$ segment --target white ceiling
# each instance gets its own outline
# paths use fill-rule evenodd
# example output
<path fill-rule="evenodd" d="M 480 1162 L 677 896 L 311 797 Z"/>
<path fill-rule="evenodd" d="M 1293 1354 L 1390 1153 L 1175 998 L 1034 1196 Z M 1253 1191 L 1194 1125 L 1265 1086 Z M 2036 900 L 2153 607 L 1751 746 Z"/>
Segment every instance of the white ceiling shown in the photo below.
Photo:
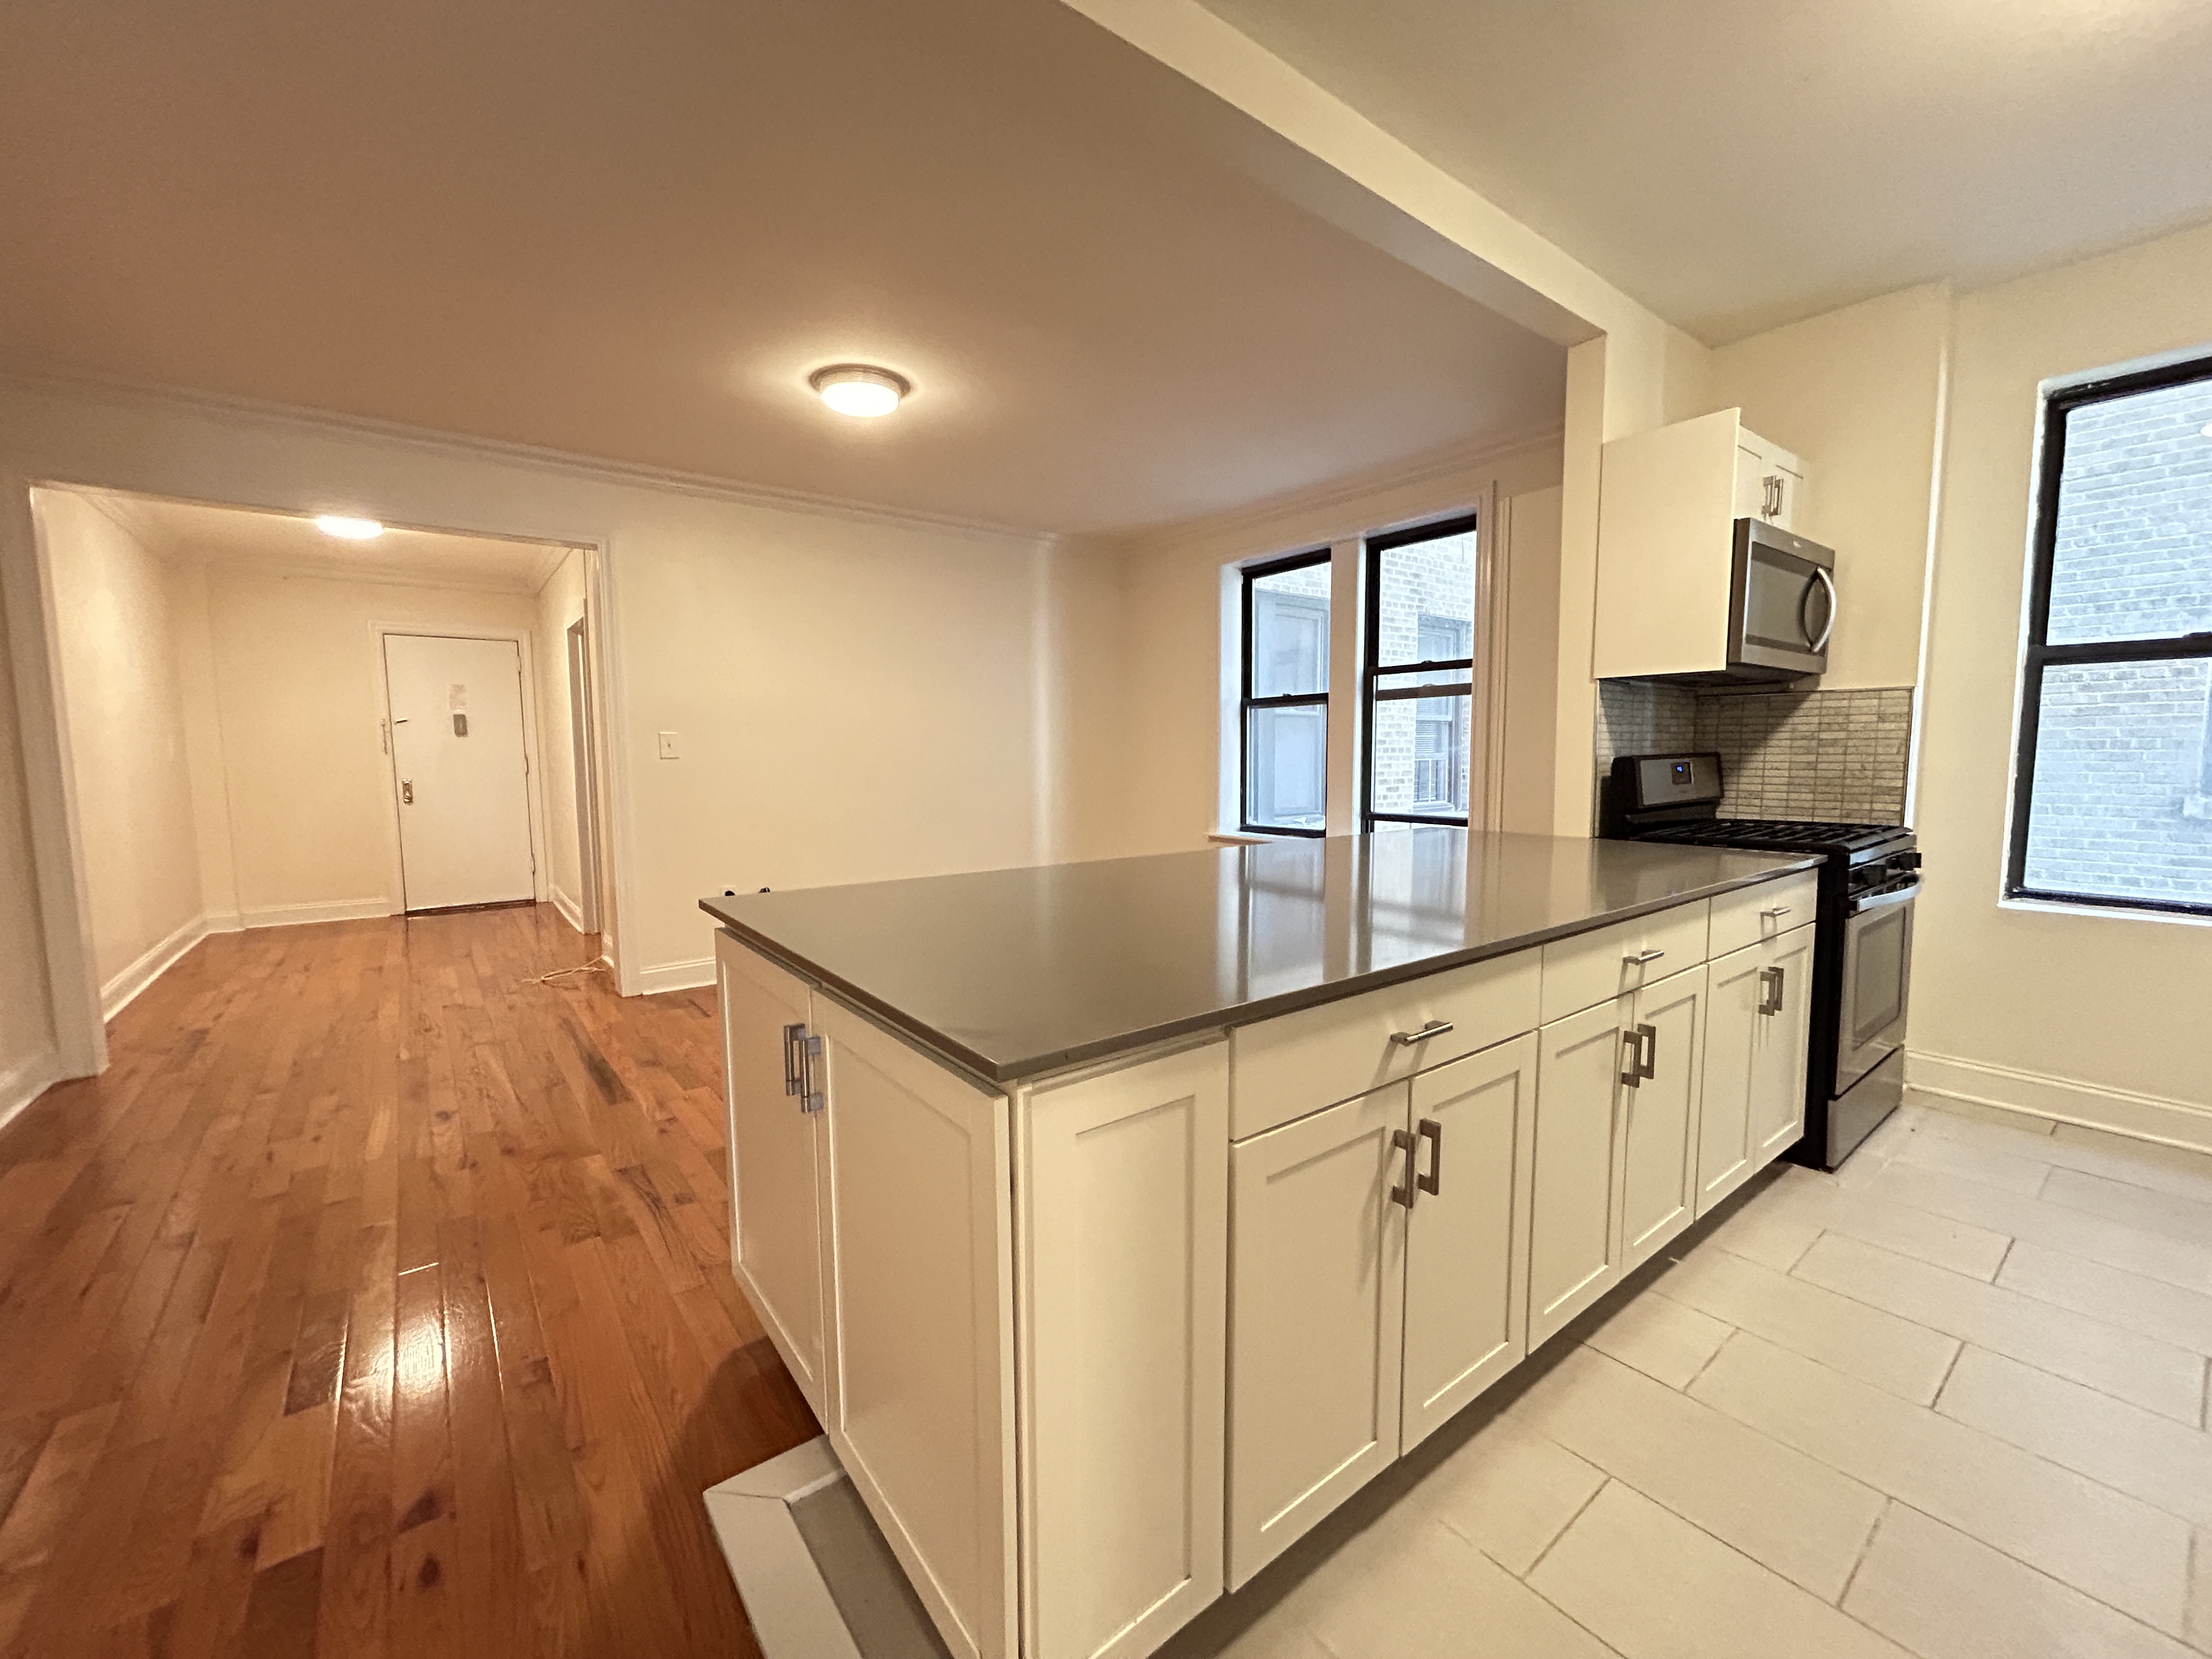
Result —
<path fill-rule="evenodd" d="M 1235 508 L 1288 491 L 1556 426 L 1565 385 L 1562 352 L 1259 183 L 1255 147 L 1279 141 L 1054 0 L 842 0 L 634 9 L 579 0 L 305 8 L 276 0 L 125 4 L 14 8 L 0 87 L 0 366 L 91 374 L 394 421 L 930 514 L 1063 532 L 1120 531 Z M 908 408 L 878 423 L 831 416 L 804 388 L 809 369 L 854 357 L 892 366 L 916 384 Z"/>
<path fill-rule="evenodd" d="M 2212 6 L 2203 0 L 1948 0 L 1778 4 L 1771 0 L 1682 0 L 1652 5 L 1608 0 L 1202 0 L 1207 8 L 1661 314 L 1715 344 L 1899 287 L 1944 277 L 1977 284 L 2212 218 Z"/>
<path fill-rule="evenodd" d="M 352 541 L 330 537 L 308 519 L 276 513 L 103 491 L 82 492 L 161 554 L 192 556 L 323 577 L 536 593 L 574 550 L 567 546 L 392 526 L 373 540 Z"/>

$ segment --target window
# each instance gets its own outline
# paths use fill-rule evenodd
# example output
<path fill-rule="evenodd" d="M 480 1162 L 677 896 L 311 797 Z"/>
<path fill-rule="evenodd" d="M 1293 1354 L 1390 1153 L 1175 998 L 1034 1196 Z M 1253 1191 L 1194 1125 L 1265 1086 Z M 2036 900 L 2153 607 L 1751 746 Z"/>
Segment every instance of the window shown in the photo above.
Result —
<path fill-rule="evenodd" d="M 1368 544 L 1366 821 L 1468 824 L 1470 806 L 1476 556 L 1476 521 L 1471 516 L 1370 539 Z"/>
<path fill-rule="evenodd" d="M 2011 896 L 2212 915 L 2212 359 L 2071 388 L 2046 400 L 2007 892 Z"/>
<path fill-rule="evenodd" d="M 1242 826 L 1245 830 L 1320 836 L 1325 829 L 1331 572 L 1328 551 L 1323 550 L 1248 568 L 1244 573 L 1243 699 L 1243 747 Z"/>

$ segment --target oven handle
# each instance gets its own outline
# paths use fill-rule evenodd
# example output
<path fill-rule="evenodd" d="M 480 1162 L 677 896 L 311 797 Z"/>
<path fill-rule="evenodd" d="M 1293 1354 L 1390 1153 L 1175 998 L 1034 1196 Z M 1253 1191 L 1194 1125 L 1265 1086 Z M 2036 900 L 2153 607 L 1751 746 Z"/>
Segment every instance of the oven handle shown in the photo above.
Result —
<path fill-rule="evenodd" d="M 1903 886 L 1875 893 L 1852 901 L 1847 914 L 1853 917 L 1911 902 L 1916 897 L 1920 883 L 1917 878 Z"/>

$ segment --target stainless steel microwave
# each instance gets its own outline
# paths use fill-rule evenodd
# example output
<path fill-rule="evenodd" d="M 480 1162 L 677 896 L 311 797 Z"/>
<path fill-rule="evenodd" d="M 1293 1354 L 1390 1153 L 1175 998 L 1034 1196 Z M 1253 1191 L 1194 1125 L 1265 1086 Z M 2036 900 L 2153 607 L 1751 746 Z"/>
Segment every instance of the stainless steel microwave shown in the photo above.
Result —
<path fill-rule="evenodd" d="M 1705 678 L 1733 681 L 1786 680 L 1824 672 L 1837 611 L 1833 551 L 1755 517 L 1735 520 L 1727 671 Z"/>

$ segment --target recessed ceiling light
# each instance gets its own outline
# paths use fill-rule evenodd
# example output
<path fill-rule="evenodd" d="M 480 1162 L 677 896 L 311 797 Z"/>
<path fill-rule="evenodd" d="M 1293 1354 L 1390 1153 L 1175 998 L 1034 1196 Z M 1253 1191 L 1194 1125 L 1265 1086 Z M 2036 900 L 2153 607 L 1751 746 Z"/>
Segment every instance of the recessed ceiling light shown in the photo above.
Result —
<path fill-rule="evenodd" d="M 809 376 L 809 384 L 829 407 L 838 413 L 858 417 L 878 417 L 894 411 L 912 387 L 905 378 L 884 368 L 856 364 L 839 364 L 819 369 Z"/>
<path fill-rule="evenodd" d="M 2212 422 L 2208 422 L 2201 430 L 2201 435 L 2209 438 L 2212 438 Z"/>
<path fill-rule="evenodd" d="M 385 526 L 380 522 L 372 520 L 337 515 L 319 515 L 314 520 L 318 528 L 328 536 L 346 540 L 364 541 L 375 538 L 384 533 Z"/>

